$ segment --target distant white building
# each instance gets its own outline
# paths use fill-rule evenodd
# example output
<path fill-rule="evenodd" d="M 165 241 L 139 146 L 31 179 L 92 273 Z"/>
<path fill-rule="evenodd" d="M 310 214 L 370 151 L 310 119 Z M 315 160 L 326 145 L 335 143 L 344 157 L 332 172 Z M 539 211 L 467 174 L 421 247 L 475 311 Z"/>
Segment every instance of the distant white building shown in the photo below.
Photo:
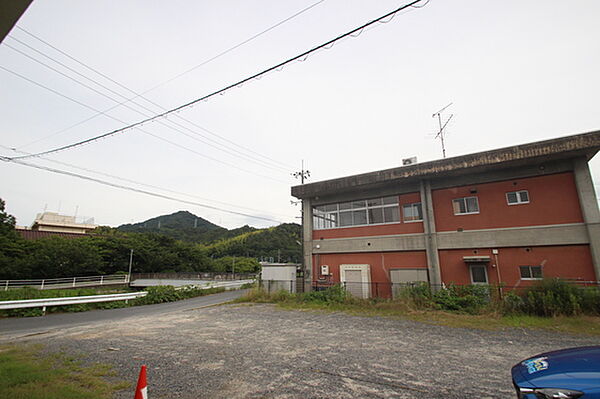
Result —
<path fill-rule="evenodd" d="M 98 227 L 94 222 L 94 218 L 86 220 L 82 223 L 78 223 L 75 216 L 61 215 L 55 212 L 42 212 L 44 213 L 38 214 L 31 227 L 31 230 L 36 231 L 79 234 L 86 234 Z"/>

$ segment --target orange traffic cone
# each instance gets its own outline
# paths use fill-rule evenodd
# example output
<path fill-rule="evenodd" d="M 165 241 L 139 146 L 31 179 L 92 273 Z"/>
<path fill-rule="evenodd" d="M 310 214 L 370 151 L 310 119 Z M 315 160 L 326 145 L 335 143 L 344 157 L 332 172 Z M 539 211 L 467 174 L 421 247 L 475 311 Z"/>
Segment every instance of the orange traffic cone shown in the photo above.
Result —
<path fill-rule="evenodd" d="M 139 376 L 135 393 L 134 399 L 148 399 L 147 390 L 147 389 L 146 366 L 147 365 L 142 365 L 141 368 Z"/>

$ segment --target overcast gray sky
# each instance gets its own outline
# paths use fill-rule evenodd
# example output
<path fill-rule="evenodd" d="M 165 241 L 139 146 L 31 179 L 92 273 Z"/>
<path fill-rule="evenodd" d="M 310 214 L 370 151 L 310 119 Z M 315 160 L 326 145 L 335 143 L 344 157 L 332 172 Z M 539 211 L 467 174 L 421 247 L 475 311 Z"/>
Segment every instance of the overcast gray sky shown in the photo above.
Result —
<path fill-rule="evenodd" d="M 316 181 L 399 166 L 402 158 L 417 156 L 420 162 L 441 158 L 441 144 L 433 138 L 438 124 L 431 114 L 452 101 L 447 115 L 453 113 L 446 141 L 448 157 L 600 129 L 598 98 L 600 91 L 600 2 L 596 0 L 432 0 L 422 8 L 400 13 L 389 22 L 364 31 L 360 36 L 339 41 L 332 48 L 314 53 L 304 62 L 298 62 L 160 121 L 103 140 L 29 162 L 174 197 L 283 222 L 298 221 L 299 207 L 291 205 L 290 187 L 298 183 L 289 173 L 300 169 L 302 159 Z M 97 1 L 35 0 L 16 25 L 111 78 L 153 102 L 134 100 L 150 110 L 127 103 L 147 115 L 177 106 L 238 81 L 408 3 L 404 1 L 313 0 L 283 1 Z M 0 95 L 1 145 L 28 152 L 38 152 L 92 137 L 145 118 L 142 114 L 120 106 L 80 124 L 97 113 L 89 108 L 105 111 L 120 102 L 134 94 L 97 75 L 16 27 L 0 46 Z M 0 194 L 19 225 L 29 225 L 43 209 L 95 218 L 96 223 L 115 226 L 185 209 L 229 229 L 246 224 L 261 227 L 277 223 L 153 197 L 2 161 L 0 165 Z M 213 61 L 208 60 L 310 6 L 314 7 Z M 17 49 L 117 100 L 111 100 L 31 60 L 13 49 Z M 36 52 L 32 48 L 109 87 L 112 93 Z M 78 104 L 36 85 L 31 80 L 76 100 Z M 600 176 L 598 156 L 591 163 L 594 177 Z M 198 134 L 210 137 L 222 151 L 206 144 Z M 0 147 L 0 155 L 15 156 L 16 152 Z M 130 180 L 125 182 L 95 171 Z M 191 72 L 170 79 L 203 63 Z M 30 82 L 4 69 L 20 74 Z M 88 169 L 75 169 L 65 163 Z M 150 188 L 132 182 L 156 186 Z"/>

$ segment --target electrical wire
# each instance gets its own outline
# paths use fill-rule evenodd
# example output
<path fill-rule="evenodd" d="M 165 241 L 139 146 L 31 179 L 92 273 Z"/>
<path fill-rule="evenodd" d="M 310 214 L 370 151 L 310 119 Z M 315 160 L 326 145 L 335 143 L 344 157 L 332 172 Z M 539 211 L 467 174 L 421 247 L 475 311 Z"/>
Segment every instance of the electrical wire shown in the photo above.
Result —
<path fill-rule="evenodd" d="M 175 146 L 193 153 L 199 156 L 203 157 L 249 174 L 257 176 L 274 181 L 279 183 L 288 184 L 287 182 L 261 174 L 254 172 L 230 163 L 199 152 L 161 137 L 141 128 L 141 124 L 135 128 L 143 133 L 151 136 Z M 52 92 L 64 98 L 74 102 L 96 112 L 100 112 L 97 109 L 61 93 L 24 76 L 0 65 L 0 69 L 4 70 L 29 82 Z M 106 113 L 105 116 L 120 123 L 127 123 Z M 29 154 L 28 156 L 12 157 L 4 157 L 11 160 L 31 157 Z M 42 155 L 35 154 L 36 157 Z"/>
<path fill-rule="evenodd" d="M 158 198 L 170 200 L 190 205 L 192 205 L 223 212 L 240 216 L 249 217 L 255 219 L 259 219 L 272 222 L 283 223 L 282 221 L 266 217 L 249 214 L 230 210 L 193 201 L 190 201 L 162 194 L 110 182 L 92 177 L 87 176 L 76 173 L 43 166 L 34 164 L 20 160 L 15 160 L 4 156 L 0 156 L 0 161 L 8 162 L 54 173 L 73 177 L 101 184 L 121 189 L 152 196 Z"/>
<path fill-rule="evenodd" d="M 5 43 L 5 46 L 62 76 L 120 105 L 124 105 L 129 110 L 136 112 L 143 116 L 148 117 L 149 115 L 126 104 L 127 98 L 103 84 L 93 79 L 82 74 L 61 62 L 28 45 L 15 38 L 11 38 L 29 48 L 39 54 L 53 61 L 70 71 L 80 76 L 114 94 L 126 100 L 120 103 L 115 98 L 104 93 L 73 77 L 66 74 L 38 59 L 10 45 Z M 244 154 L 234 149 L 221 148 L 210 143 L 193 136 L 191 136 L 172 126 L 169 123 L 173 124 L 191 132 L 195 135 L 206 138 L 220 146 L 224 146 L 223 145 L 205 136 L 174 121 L 165 120 L 158 120 L 158 123 L 172 130 L 231 155 L 240 157 L 246 160 L 267 168 L 274 169 L 281 173 L 282 169 L 287 175 L 291 171 L 276 165 L 273 166 L 255 157 Z M 154 111 L 140 104 L 132 102 L 148 112 L 154 112 Z"/>
<path fill-rule="evenodd" d="M 10 158 L 11 160 L 24 159 L 59 152 L 93 142 L 142 125 L 178 112 L 215 96 L 220 95 L 235 87 L 255 79 L 299 59 L 305 59 L 311 54 L 359 31 L 391 16 L 424 0 L 415 0 L 369 22 L 336 37 L 311 49 L 271 67 L 211 93 L 203 96 L 184 104 L 140 121 L 111 131 L 85 140 L 27 156 L 14 157 Z"/>
<path fill-rule="evenodd" d="M 111 174 L 80 166 L 44 157 L 38 157 L 38 159 L 87 172 L 103 176 L 149 188 L 161 190 L 162 191 L 198 199 L 204 201 L 214 202 L 219 204 L 255 212 L 265 212 L 262 210 L 256 209 L 225 202 L 198 196 L 191 194 L 173 190 L 154 185 L 149 184 Z M 13 148 L 0 144 L 0 147 L 9 150 L 25 154 L 29 154 L 27 152 Z M 275 212 L 270 212 L 271 214 L 285 217 L 289 217 L 289 215 L 280 214 Z"/>
<path fill-rule="evenodd" d="M 71 56 L 62 50 L 56 47 L 23 28 L 17 25 L 15 28 L 36 39 L 74 61 L 98 74 L 108 80 L 126 89 L 135 95 L 135 96 L 127 100 L 131 101 L 140 97 L 152 104 L 158 106 L 165 111 L 166 109 L 151 101 L 143 96 L 149 92 L 154 90 L 183 76 L 221 57 L 261 36 L 278 27 L 304 13 L 324 2 L 326 0 L 319 0 L 271 26 L 243 41 L 217 54 L 187 70 L 178 74 L 173 77 L 162 82 L 141 93 L 137 93 L 102 73 L 92 68 Z M 255 151 L 242 147 L 237 144 L 213 132 L 207 130 L 197 125 L 196 126 L 217 137 L 232 144 L 245 149 L 245 150 L 270 160 L 283 166 L 294 168 L 294 167 L 277 161 Z M 89 118 L 61 131 L 52 134 L 51 136 L 55 135 L 93 119 L 95 116 Z M 189 123 L 195 125 L 193 122 L 181 117 Z"/>

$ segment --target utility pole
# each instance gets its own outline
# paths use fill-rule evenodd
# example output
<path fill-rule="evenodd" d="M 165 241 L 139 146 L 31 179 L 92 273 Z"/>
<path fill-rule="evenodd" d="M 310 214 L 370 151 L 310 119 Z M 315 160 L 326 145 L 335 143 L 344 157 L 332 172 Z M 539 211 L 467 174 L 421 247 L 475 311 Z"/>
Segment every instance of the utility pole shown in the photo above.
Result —
<path fill-rule="evenodd" d="M 304 273 L 304 278 L 305 282 L 308 275 L 310 274 L 306 270 L 306 266 L 304 250 L 305 246 L 304 245 L 304 210 L 303 201 L 300 201 L 301 207 L 301 251 L 302 269 Z M 304 169 L 304 162 L 302 159 L 302 166 L 301 171 L 291 174 L 296 178 L 301 178 L 301 184 L 304 184 L 304 180 L 310 176 L 310 171 Z M 292 204 L 296 205 L 299 202 L 292 201 Z"/>
<path fill-rule="evenodd" d="M 233 256 L 232 263 L 232 279 L 235 279 L 235 256 Z"/>
<path fill-rule="evenodd" d="M 131 281 L 131 277 L 132 265 L 133 254 L 134 250 L 132 248 L 130 251 L 129 267 L 128 276 L 128 283 L 132 282 Z"/>
<path fill-rule="evenodd" d="M 446 121 L 442 125 L 442 120 L 441 113 L 454 103 L 450 103 L 444 107 L 440 110 L 433 114 L 432 116 L 434 119 L 437 115 L 439 126 L 439 130 L 435 137 L 436 138 L 440 137 L 443 155 L 443 158 L 447 157 L 446 156 L 444 141 L 444 130 L 448 123 L 452 118 L 453 114 L 450 115 Z"/>

